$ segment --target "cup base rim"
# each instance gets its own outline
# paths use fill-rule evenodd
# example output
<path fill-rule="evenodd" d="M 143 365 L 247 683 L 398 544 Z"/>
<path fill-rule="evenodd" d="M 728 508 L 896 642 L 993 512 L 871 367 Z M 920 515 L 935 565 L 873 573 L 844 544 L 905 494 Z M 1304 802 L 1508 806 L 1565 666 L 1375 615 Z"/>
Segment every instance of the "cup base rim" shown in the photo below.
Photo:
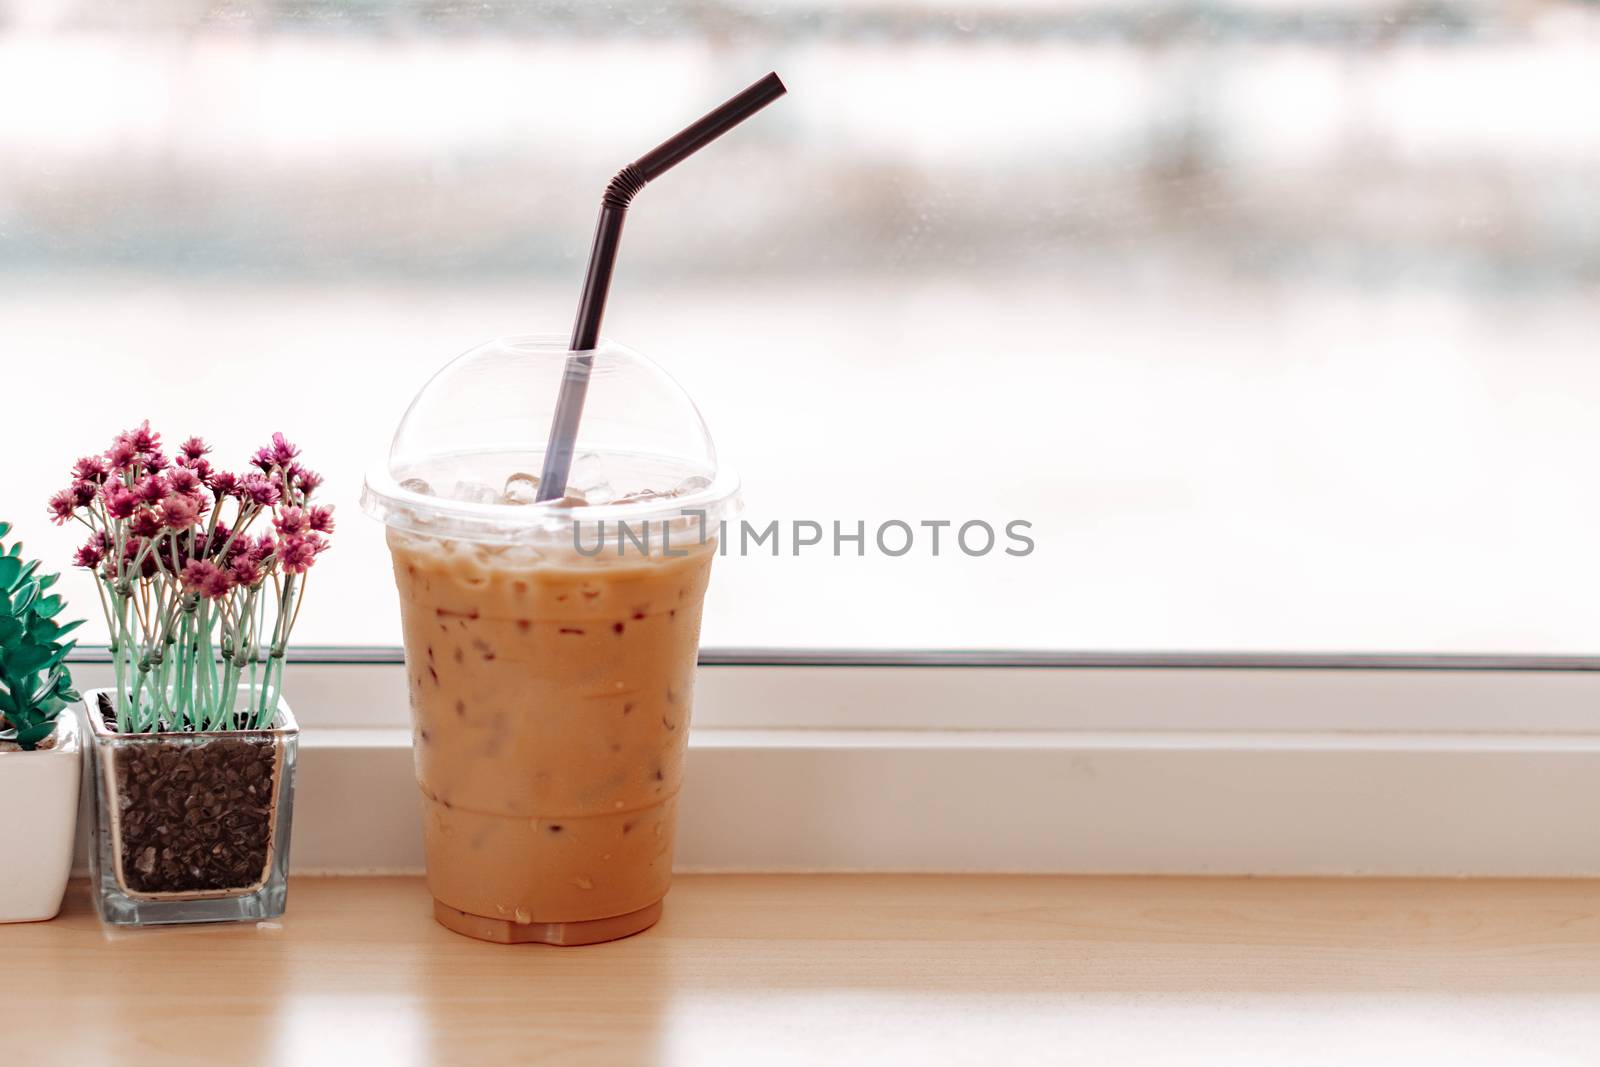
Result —
<path fill-rule="evenodd" d="M 521 923 L 501 918 L 483 916 L 461 910 L 435 899 L 433 913 L 436 922 L 455 933 L 480 940 L 503 944 L 537 943 L 559 946 L 578 946 L 611 941 L 634 935 L 654 925 L 662 914 L 663 902 L 659 900 L 641 909 L 621 915 L 583 921 L 547 923 Z"/>

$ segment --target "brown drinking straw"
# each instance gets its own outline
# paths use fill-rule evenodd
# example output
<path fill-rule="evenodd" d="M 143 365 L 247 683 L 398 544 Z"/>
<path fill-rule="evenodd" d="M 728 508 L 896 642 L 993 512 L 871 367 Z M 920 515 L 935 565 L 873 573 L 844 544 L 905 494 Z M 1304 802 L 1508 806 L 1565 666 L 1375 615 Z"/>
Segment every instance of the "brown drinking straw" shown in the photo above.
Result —
<path fill-rule="evenodd" d="M 592 351 L 596 345 L 627 207 L 635 195 L 648 183 L 787 92 L 775 72 L 769 74 L 619 171 L 606 187 L 574 328 L 549 438 L 536 501 L 542 502 L 564 497 L 593 361 Z"/>

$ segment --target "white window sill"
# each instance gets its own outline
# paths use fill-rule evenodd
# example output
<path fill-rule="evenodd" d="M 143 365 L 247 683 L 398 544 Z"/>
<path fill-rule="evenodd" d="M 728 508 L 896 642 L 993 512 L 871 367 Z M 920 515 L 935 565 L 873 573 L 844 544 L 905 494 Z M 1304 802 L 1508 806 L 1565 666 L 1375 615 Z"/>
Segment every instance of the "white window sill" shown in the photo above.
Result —
<path fill-rule="evenodd" d="M 1592 814 L 1600 808 L 1600 674 L 1584 663 L 1524 664 L 1525 669 L 890 666 L 702 666 L 683 800 L 677 862 L 681 870 L 1005 871 L 1152 874 L 1600 876 L 1600 843 Z M 290 673 L 290 698 L 304 724 L 292 855 L 298 872 L 420 871 L 422 856 L 402 667 L 391 663 L 300 663 Z M 82 684 L 99 684 L 99 667 L 77 667 Z"/>

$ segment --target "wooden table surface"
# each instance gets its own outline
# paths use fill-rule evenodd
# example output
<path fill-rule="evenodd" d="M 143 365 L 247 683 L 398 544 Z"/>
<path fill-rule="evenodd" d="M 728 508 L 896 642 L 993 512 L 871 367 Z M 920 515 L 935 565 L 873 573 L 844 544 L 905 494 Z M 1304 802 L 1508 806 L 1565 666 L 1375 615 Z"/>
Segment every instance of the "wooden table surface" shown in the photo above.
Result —
<path fill-rule="evenodd" d="M 589 948 L 505 947 L 468 941 L 433 924 L 421 880 L 406 878 L 297 879 L 281 924 L 103 931 L 78 884 L 56 922 L 0 927 L 0 1064 L 342 1063 L 354 1067 L 415 1063 L 706 1064 L 1334 1064 L 1413 1063 L 1527 1065 L 1600 1063 L 1600 882 L 1073 878 L 1009 876 L 681 876 L 659 927 L 633 939 Z"/>

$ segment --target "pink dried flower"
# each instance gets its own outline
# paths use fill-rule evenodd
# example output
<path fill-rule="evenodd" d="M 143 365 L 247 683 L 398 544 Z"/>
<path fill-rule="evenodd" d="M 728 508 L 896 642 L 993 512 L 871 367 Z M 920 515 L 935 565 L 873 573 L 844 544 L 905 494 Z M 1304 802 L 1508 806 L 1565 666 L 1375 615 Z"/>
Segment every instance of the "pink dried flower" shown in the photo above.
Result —
<path fill-rule="evenodd" d="M 58 525 L 62 525 L 71 520 L 77 505 L 73 489 L 64 489 L 51 496 L 48 502 L 48 509 L 51 515 L 52 522 Z"/>
<path fill-rule="evenodd" d="M 75 507 L 85 507 L 91 504 L 94 500 L 98 491 L 96 484 L 87 480 L 76 480 L 72 485 L 71 489 Z"/>
<path fill-rule="evenodd" d="M 171 491 L 166 479 L 159 475 L 149 475 L 136 482 L 132 488 L 133 493 L 141 503 L 152 505 L 158 504 Z"/>
<path fill-rule="evenodd" d="M 260 450 L 271 458 L 272 463 L 280 467 L 287 466 L 299 453 L 299 449 L 288 441 L 282 432 L 275 432 L 272 436 L 270 447 Z"/>
<path fill-rule="evenodd" d="M 168 468 L 169 462 L 166 456 L 158 450 L 141 454 L 141 462 L 145 470 L 150 473 L 158 473 Z"/>
<path fill-rule="evenodd" d="M 160 435 L 151 430 L 148 418 L 136 428 L 121 435 L 121 439 L 126 439 L 139 453 L 149 453 L 160 447 Z"/>
<path fill-rule="evenodd" d="M 228 594 L 234 585 L 230 572 L 220 569 L 215 569 L 213 573 L 207 577 L 200 590 L 203 596 L 213 600 L 220 599 Z"/>
<path fill-rule="evenodd" d="M 167 497 L 161 504 L 161 523 L 169 529 L 178 530 L 186 529 L 195 524 L 202 513 L 203 500 L 194 496 L 182 494 L 174 494 Z"/>
<path fill-rule="evenodd" d="M 213 600 L 222 598 L 229 592 L 233 585 L 231 575 L 208 560 L 191 560 L 183 568 L 181 579 L 186 589 Z"/>
<path fill-rule="evenodd" d="M 200 475 L 189 469 L 178 467 L 173 470 L 165 477 L 172 493 L 188 495 L 198 493 L 203 485 Z"/>
<path fill-rule="evenodd" d="M 333 516 L 333 507 L 320 505 L 309 508 L 309 523 L 311 530 L 326 534 L 333 532 L 335 524 Z"/>
<path fill-rule="evenodd" d="M 317 555 L 327 548 L 327 542 L 315 533 L 283 540 L 279 545 L 280 558 L 284 572 L 288 574 L 302 574 L 312 566 Z"/>
<path fill-rule="evenodd" d="M 112 471 L 122 473 L 130 470 L 138 456 L 137 450 L 133 447 L 132 443 L 123 437 L 118 437 L 105 453 L 105 460 Z"/>
<path fill-rule="evenodd" d="M 290 538 L 302 535 L 309 532 L 309 516 L 303 508 L 291 506 L 281 509 L 275 516 L 273 520 L 274 527 L 279 535 L 286 538 Z"/>
<path fill-rule="evenodd" d="M 212 467 L 209 461 L 203 458 L 191 459 L 180 457 L 177 461 L 177 467 L 193 472 L 200 481 L 208 486 L 212 471 Z"/>
<path fill-rule="evenodd" d="M 259 564 L 265 564 L 275 553 L 277 546 L 271 535 L 263 534 L 250 545 L 249 558 Z"/>
<path fill-rule="evenodd" d="M 192 461 L 196 461 L 211 451 L 210 447 L 198 436 L 191 436 L 180 445 L 180 452 L 183 458 Z"/>
<path fill-rule="evenodd" d="M 115 520 L 130 518 L 140 503 L 139 499 L 133 492 L 121 485 L 109 482 L 101 489 L 108 516 Z"/>
<path fill-rule="evenodd" d="M 239 490 L 242 499 L 247 499 L 260 506 L 270 506 L 277 503 L 281 495 L 277 485 L 260 474 L 253 473 L 246 476 L 240 483 Z"/>
<path fill-rule="evenodd" d="M 105 480 L 109 472 L 109 467 L 105 458 L 98 456 L 88 456 L 78 459 L 74 465 L 73 472 L 74 481 L 83 481 L 98 485 Z"/>
<path fill-rule="evenodd" d="M 74 556 L 74 565 L 92 570 L 104 560 L 110 547 L 106 534 L 102 531 L 96 531 L 85 544 L 79 547 Z"/>
<path fill-rule="evenodd" d="M 231 535 L 231 529 L 226 523 L 218 521 L 208 538 L 204 540 L 198 554 L 203 555 L 212 555 L 220 551 L 228 542 Z M 227 550 L 230 557 L 239 552 L 241 547 L 239 541 L 235 541 Z"/>
<path fill-rule="evenodd" d="M 197 590 L 211 571 L 216 569 L 214 564 L 208 561 L 195 559 L 188 561 L 183 567 L 179 576 L 185 588 L 192 591 Z"/>
<path fill-rule="evenodd" d="M 163 523 L 154 510 L 147 508 L 140 508 L 133 517 L 129 525 L 129 531 L 133 536 L 143 538 L 151 538 L 160 533 Z"/>
<path fill-rule="evenodd" d="M 316 472 L 304 467 L 296 467 L 292 480 L 293 485 L 304 495 L 308 496 L 323 483 L 323 478 Z"/>
<path fill-rule="evenodd" d="M 218 471 L 207 477 L 207 482 L 214 494 L 220 497 L 236 494 L 241 483 L 235 474 L 225 471 Z"/>
<path fill-rule="evenodd" d="M 247 589 L 256 585 L 263 579 L 263 573 L 261 564 L 247 556 L 233 561 L 229 573 L 234 585 Z"/>

